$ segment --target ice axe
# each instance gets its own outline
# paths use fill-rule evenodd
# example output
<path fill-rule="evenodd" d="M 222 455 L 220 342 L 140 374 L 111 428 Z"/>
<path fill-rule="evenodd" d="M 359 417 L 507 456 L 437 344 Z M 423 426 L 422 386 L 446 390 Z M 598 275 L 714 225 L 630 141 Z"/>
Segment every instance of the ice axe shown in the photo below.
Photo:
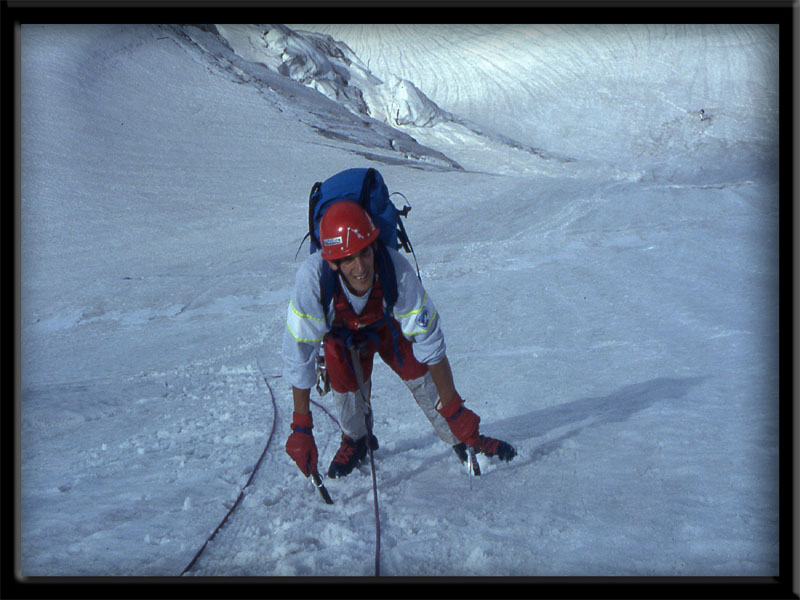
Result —
<path fill-rule="evenodd" d="M 314 485 L 318 490 L 324 501 L 328 504 L 333 504 L 333 501 L 330 495 L 322 481 L 322 479 L 318 472 L 311 471 L 309 463 L 307 467 L 310 473 L 311 479 Z"/>

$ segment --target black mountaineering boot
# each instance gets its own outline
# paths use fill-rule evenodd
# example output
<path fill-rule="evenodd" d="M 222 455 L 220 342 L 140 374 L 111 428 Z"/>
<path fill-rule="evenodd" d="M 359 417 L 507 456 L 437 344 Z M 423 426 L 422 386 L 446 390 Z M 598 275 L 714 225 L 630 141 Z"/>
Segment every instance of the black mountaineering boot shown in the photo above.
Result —
<path fill-rule="evenodd" d="M 513 459 L 517 453 L 513 446 L 504 441 L 481 435 L 479 435 L 479 441 L 475 449 L 487 456 L 497 456 L 500 460 L 509 461 Z M 468 459 L 466 444 L 462 442 L 453 446 L 454 451 L 462 463 L 466 464 Z"/>
<path fill-rule="evenodd" d="M 517 453 L 513 446 L 504 441 L 492 438 L 487 436 L 479 435 L 479 440 L 476 449 L 487 456 L 497 456 L 500 460 L 509 461 L 513 459 Z"/>
<path fill-rule="evenodd" d="M 466 443 L 461 442 L 452 446 L 452 448 L 462 464 L 466 464 L 468 459 L 466 447 Z"/>
<path fill-rule="evenodd" d="M 367 435 L 354 441 L 349 437 L 343 434 L 340 447 L 330 465 L 328 472 L 328 478 L 344 477 L 349 474 L 365 457 L 367 453 Z M 373 450 L 377 450 L 378 446 L 378 442 L 376 437 L 372 435 L 371 442 L 371 446 Z"/>

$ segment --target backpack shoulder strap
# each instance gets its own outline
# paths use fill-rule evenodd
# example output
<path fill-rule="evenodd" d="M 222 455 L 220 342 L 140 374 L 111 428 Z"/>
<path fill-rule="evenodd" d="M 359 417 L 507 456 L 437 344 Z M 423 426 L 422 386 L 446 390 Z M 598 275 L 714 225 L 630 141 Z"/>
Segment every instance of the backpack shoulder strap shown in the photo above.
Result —
<path fill-rule="evenodd" d="M 397 300 L 398 292 L 396 273 L 391 257 L 383 244 L 376 243 L 375 265 L 376 271 L 380 279 L 385 301 L 390 312 Z M 335 295 L 338 284 L 338 279 L 334 270 L 330 268 L 327 262 L 323 261 L 322 269 L 320 275 L 320 301 L 327 317 L 327 310 Z"/>
<path fill-rule="evenodd" d="M 322 270 L 320 274 L 320 301 L 322 306 L 326 321 L 328 317 L 328 309 L 334 297 L 338 283 L 335 271 L 331 269 L 327 262 L 323 261 Z M 332 326 L 332 323 L 328 323 L 328 327 Z"/>
<path fill-rule="evenodd" d="M 398 294 L 398 287 L 396 273 L 392 259 L 387 249 L 382 243 L 378 242 L 376 246 L 375 262 L 376 270 L 380 279 L 387 307 L 389 314 L 397 300 Z"/>

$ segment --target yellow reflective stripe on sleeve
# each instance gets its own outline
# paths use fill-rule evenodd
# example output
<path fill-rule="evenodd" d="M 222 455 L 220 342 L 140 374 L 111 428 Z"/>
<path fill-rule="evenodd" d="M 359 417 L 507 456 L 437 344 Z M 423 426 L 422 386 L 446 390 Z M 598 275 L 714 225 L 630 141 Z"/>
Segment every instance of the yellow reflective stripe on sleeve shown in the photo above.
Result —
<path fill-rule="evenodd" d="M 316 321 L 325 322 L 325 318 L 318 318 L 311 315 L 299 312 L 294 306 L 292 301 L 290 298 L 290 307 L 294 314 L 301 318 L 305 318 Z"/>
<path fill-rule="evenodd" d="M 402 315 L 395 315 L 397 319 L 402 319 L 407 318 L 420 313 L 425 305 L 427 298 L 427 292 L 425 292 L 424 296 L 419 308 Z"/>
<path fill-rule="evenodd" d="M 408 333 L 403 332 L 408 336 L 411 337 L 422 334 L 427 333 L 434 322 L 437 316 L 437 311 L 434 312 L 429 321 L 428 325 L 425 329 Z M 417 313 L 421 311 L 416 311 Z M 408 313 L 411 314 L 413 313 Z"/>
<path fill-rule="evenodd" d="M 321 341 L 328 329 L 326 320 L 323 318 L 318 318 L 298 311 L 291 300 L 287 312 L 287 328 L 296 342 L 301 343 L 309 343 Z"/>
<path fill-rule="evenodd" d="M 296 342 L 301 343 L 311 343 L 320 342 L 324 338 L 324 334 L 317 338 L 299 338 L 294 334 L 287 319 L 287 328 L 290 333 Z"/>

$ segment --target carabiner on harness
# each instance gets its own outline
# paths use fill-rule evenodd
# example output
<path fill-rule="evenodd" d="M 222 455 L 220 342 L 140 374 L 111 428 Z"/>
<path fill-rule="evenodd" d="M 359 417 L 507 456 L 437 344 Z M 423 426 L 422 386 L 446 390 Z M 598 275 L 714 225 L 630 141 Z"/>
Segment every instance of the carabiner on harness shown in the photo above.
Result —
<path fill-rule="evenodd" d="M 319 396 L 323 396 L 329 392 L 331 388 L 330 387 L 329 375 L 327 371 L 324 352 L 324 347 L 321 343 L 316 360 L 316 390 Z"/>

